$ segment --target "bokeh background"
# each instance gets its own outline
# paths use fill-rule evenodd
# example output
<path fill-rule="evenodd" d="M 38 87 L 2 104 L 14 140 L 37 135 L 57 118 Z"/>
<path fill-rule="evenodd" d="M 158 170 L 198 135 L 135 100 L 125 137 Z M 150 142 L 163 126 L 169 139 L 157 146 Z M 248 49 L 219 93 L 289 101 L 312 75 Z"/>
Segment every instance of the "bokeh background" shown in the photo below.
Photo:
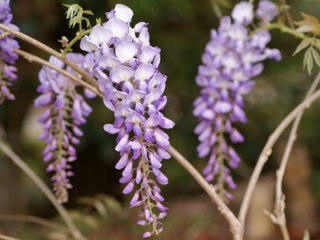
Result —
<path fill-rule="evenodd" d="M 192 102 L 199 95 L 199 90 L 194 81 L 205 45 L 209 38 L 209 30 L 219 24 L 210 0 L 130 0 L 124 1 L 90 0 L 67 0 L 63 1 L 43 0 L 11 0 L 15 23 L 20 27 L 22 31 L 57 49 L 61 48 L 58 42 L 62 35 L 72 38 L 75 32 L 69 29 L 65 17 L 63 3 L 77 3 L 94 12 L 96 17 L 104 18 L 106 12 L 119 2 L 129 5 L 134 11 L 134 22 L 142 21 L 148 22 L 152 45 L 158 46 L 162 49 L 160 70 L 168 76 L 166 94 L 168 98 L 168 105 L 164 114 L 176 122 L 175 128 L 169 132 L 172 144 L 189 159 L 196 168 L 201 170 L 205 164 L 205 160 L 198 159 L 196 152 L 197 140 L 193 132 L 197 120 L 192 115 Z M 119 156 L 114 150 L 115 144 L 114 137 L 106 134 L 102 129 L 104 123 L 113 121 L 113 116 L 103 105 L 100 100 L 89 101 L 94 110 L 84 128 L 85 136 L 78 147 L 79 157 L 74 164 L 75 176 L 71 179 L 74 187 L 70 194 L 70 202 L 66 205 L 79 225 L 90 239 L 117 240 L 141 239 L 142 228 L 135 225 L 139 210 L 128 209 L 128 197 L 121 196 L 122 186 L 117 182 L 121 173 L 113 168 Z M 261 150 L 269 135 L 286 115 L 301 101 L 315 74 L 320 69 L 315 68 L 311 77 L 302 68 L 303 54 L 291 57 L 299 41 L 288 35 L 273 31 L 273 39 L 270 45 L 281 49 L 284 59 L 278 63 L 267 60 L 264 73 L 256 79 L 257 84 L 252 92 L 246 99 L 247 125 L 237 125 L 247 140 L 242 144 L 238 144 L 236 148 L 244 161 L 234 173 L 239 188 L 233 192 L 235 199 L 230 205 L 236 212 L 252 169 Z M 288 224 L 293 239 L 302 239 L 304 230 L 309 229 L 313 239 L 320 239 L 320 125 L 319 103 L 315 103 L 306 113 L 303 119 L 284 183 L 287 199 Z M 188 240 L 231 239 L 226 222 L 220 216 L 215 207 L 190 176 L 172 159 L 164 163 L 164 171 L 170 180 L 170 184 L 163 189 L 170 211 L 165 223 L 164 234 L 153 239 L 177 239 Z M 37 96 L 36 89 L 38 82 L 37 76 L 40 66 L 29 63 L 22 59 L 18 61 L 19 79 L 13 90 L 18 99 L 13 102 L 6 102 L 0 109 L 1 134 L 10 143 L 12 148 L 49 184 L 49 176 L 46 172 L 41 156 L 43 145 L 37 137 L 41 127 L 35 121 L 40 112 L 34 109 L 33 100 Z M 56 212 L 44 196 L 26 176 L 7 159 L 1 155 L 0 180 L 0 232 L 25 240 L 48 239 L 54 235 L 58 239 L 64 238 L 50 229 L 28 223 L 17 221 L 16 215 L 32 215 L 59 222 Z M 249 214 L 247 239 L 281 239 L 277 229 L 261 209 L 273 210 L 275 170 L 281 157 L 288 132 L 286 132 L 276 145 L 274 152 L 266 166 L 254 198 L 254 203 Z M 319 18 L 320 12 L 320 1 L 290 0 L 291 12 L 294 19 L 299 20 L 303 11 Z M 45 58 L 49 56 L 22 42 L 22 48 Z M 220 6 L 223 14 L 229 14 L 234 1 L 229 1 L 230 6 Z M 10 220 L 4 217 L 8 214 L 14 217 Z M 99 201 L 105 202 L 99 205 Z"/>

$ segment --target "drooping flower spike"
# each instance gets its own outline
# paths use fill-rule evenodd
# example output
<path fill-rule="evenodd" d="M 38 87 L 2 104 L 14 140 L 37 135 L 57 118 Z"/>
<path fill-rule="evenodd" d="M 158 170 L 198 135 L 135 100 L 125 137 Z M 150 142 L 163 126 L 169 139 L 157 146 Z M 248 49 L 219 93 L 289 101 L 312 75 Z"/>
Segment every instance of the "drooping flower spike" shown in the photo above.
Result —
<path fill-rule="evenodd" d="M 13 50 L 20 48 L 18 43 L 12 34 L 10 35 L 0 30 L 0 105 L 6 99 L 10 100 L 14 100 L 15 96 L 11 92 L 9 88 L 12 84 L 17 78 L 16 72 L 17 70 L 16 66 L 14 66 L 19 56 Z M 0 1 L 0 23 L 5 25 L 14 30 L 19 30 L 17 26 L 11 23 L 13 17 L 11 13 L 10 2 L 9 0 Z"/>
<path fill-rule="evenodd" d="M 106 124 L 103 129 L 110 134 L 117 134 L 117 144 L 115 150 L 119 152 L 121 157 L 115 167 L 122 171 L 121 183 L 126 185 L 123 190 L 124 194 L 134 193 L 130 203 L 131 207 L 141 207 L 142 211 L 138 225 L 152 225 L 152 230 L 144 232 L 143 237 L 148 237 L 161 232 L 163 228 L 160 220 L 166 216 L 167 208 L 162 204 L 164 200 L 159 185 L 167 184 L 168 180 L 161 170 L 163 159 L 169 159 L 170 155 L 167 151 L 169 147 L 169 136 L 162 130 L 174 127 L 174 123 L 163 115 L 162 112 L 168 99 L 163 95 L 165 88 L 166 77 L 158 71 L 160 60 L 160 49 L 150 45 L 147 24 L 143 22 L 138 23 L 132 28 L 130 24 L 133 14 L 132 10 L 125 5 L 117 4 L 114 9 L 106 14 L 107 22 L 94 27 L 89 35 L 84 37 L 81 42 L 81 48 L 88 52 L 87 58 L 91 59 L 94 66 L 93 74 L 98 80 L 99 86 L 105 97 L 104 102 L 106 107 L 114 112 L 115 120 L 113 124 Z"/>
<path fill-rule="evenodd" d="M 244 137 L 240 133 L 233 125 L 238 122 L 243 123 L 247 121 L 244 109 L 243 97 L 249 93 L 254 85 L 253 78 L 259 75 L 263 70 L 263 66 L 262 61 L 268 58 L 279 61 L 282 58 L 280 52 L 276 49 L 270 49 L 266 47 L 271 38 L 269 32 L 265 30 L 250 31 L 248 26 L 254 21 L 255 14 L 253 5 L 249 2 L 245 1 L 236 4 L 231 14 L 233 18 L 227 17 L 221 18 L 219 29 L 211 31 L 211 38 L 205 49 L 202 59 L 202 64 L 199 68 L 198 74 L 196 78 L 196 83 L 201 89 L 201 96 L 195 100 L 193 114 L 198 118 L 199 122 L 194 131 L 198 136 L 200 143 L 197 149 L 200 158 L 209 157 L 208 165 L 204 168 L 203 173 L 207 181 L 215 181 L 215 187 L 225 199 L 233 197 L 225 189 L 225 184 L 232 189 L 237 187 L 230 174 L 230 170 L 237 167 L 240 161 L 240 158 L 229 142 L 238 143 L 244 141 Z M 272 20 L 278 14 L 278 10 L 275 4 L 267 0 L 262 0 L 259 4 L 256 14 L 261 26 Z"/>
<path fill-rule="evenodd" d="M 86 122 L 86 117 L 92 112 L 91 108 L 86 102 L 84 98 L 77 92 L 75 83 L 63 75 L 47 67 L 43 67 L 39 73 L 39 79 L 41 84 L 37 90 L 41 94 L 35 101 L 35 107 L 44 107 L 45 111 L 41 115 L 38 120 L 43 126 L 43 131 L 39 138 L 44 140 L 46 146 L 43 152 L 44 160 L 48 164 L 47 171 L 53 172 L 52 180 L 53 188 L 59 202 L 63 203 L 68 201 L 68 191 L 72 186 L 70 182 L 69 177 L 73 175 L 71 168 L 71 163 L 77 159 L 75 145 L 80 143 L 79 139 L 83 134 L 79 127 Z M 82 67 L 84 57 L 80 54 L 68 53 L 66 58 Z M 64 69 L 64 63 L 55 57 L 50 57 L 49 62 L 55 66 Z M 65 69 L 72 74 L 76 74 L 68 67 Z"/>

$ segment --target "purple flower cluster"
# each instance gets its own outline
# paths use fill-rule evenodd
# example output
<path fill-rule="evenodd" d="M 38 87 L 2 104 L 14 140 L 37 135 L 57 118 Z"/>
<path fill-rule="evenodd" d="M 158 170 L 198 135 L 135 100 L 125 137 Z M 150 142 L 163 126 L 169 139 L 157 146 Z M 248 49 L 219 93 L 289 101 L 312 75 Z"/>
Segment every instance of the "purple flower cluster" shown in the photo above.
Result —
<path fill-rule="evenodd" d="M 14 100 L 15 96 L 10 92 L 9 88 L 12 84 L 12 81 L 15 81 L 17 78 L 16 74 L 17 68 L 14 66 L 19 56 L 12 50 L 20 48 L 18 43 L 12 35 L 9 35 L 0 30 L 0 104 L 6 99 L 10 100 Z M 16 26 L 11 23 L 13 17 L 11 13 L 10 2 L 9 0 L 2 0 L 0 3 L 0 23 L 5 25 L 14 30 L 19 30 L 17 26 Z"/>
<path fill-rule="evenodd" d="M 162 203 L 164 199 L 158 184 L 163 185 L 167 184 L 168 180 L 161 170 L 163 159 L 169 159 L 169 136 L 161 129 L 170 129 L 175 124 L 161 113 L 168 99 L 163 95 L 165 88 L 166 77 L 158 71 L 160 60 L 160 48 L 150 46 L 147 24 L 143 22 L 138 23 L 132 28 L 130 24 L 133 14 L 132 10 L 125 5 L 117 4 L 114 9 L 106 14 L 108 20 L 104 24 L 95 26 L 89 35 L 83 38 L 80 45 L 82 49 L 88 52 L 87 58 L 94 64 L 93 73 L 98 80 L 99 86 L 105 97 L 104 102 L 106 107 L 114 112 L 115 120 L 113 124 L 106 124 L 103 129 L 110 134 L 117 134 L 117 144 L 115 149 L 119 152 L 121 157 L 116 165 L 116 169 L 122 170 L 121 184 L 126 184 L 123 190 L 124 194 L 134 193 L 130 203 L 131 207 L 141 206 L 142 211 L 138 225 L 152 225 L 152 231 L 146 231 L 142 237 L 149 237 L 162 231 L 162 224 L 159 220 L 166 216 L 167 209 Z"/>
<path fill-rule="evenodd" d="M 260 74 L 263 70 L 263 66 L 262 61 L 268 58 L 279 61 L 282 58 L 280 52 L 276 49 L 270 49 L 266 47 L 271 38 L 269 32 L 262 29 L 250 32 L 248 25 L 254 22 L 254 8 L 252 4 L 244 1 L 237 4 L 232 11 L 232 18 L 228 17 L 222 17 L 218 31 L 212 30 L 211 35 L 211 39 L 207 45 L 204 53 L 202 57 L 202 64 L 199 68 L 198 74 L 196 78 L 196 82 L 201 89 L 201 96 L 195 100 L 193 114 L 198 118 L 199 122 L 194 131 L 198 136 L 200 143 L 197 149 L 199 157 L 209 157 L 208 165 L 204 168 L 203 173 L 207 181 L 216 180 L 216 188 L 226 199 L 232 196 L 225 191 L 225 182 L 232 190 L 236 186 L 230 174 L 230 169 L 236 168 L 240 162 L 240 158 L 236 152 L 228 142 L 237 143 L 244 141 L 244 138 L 234 126 L 236 122 L 246 123 L 247 119 L 244 110 L 243 96 L 248 94 L 254 85 L 253 78 Z M 271 2 L 264 0 L 259 3 L 256 15 L 260 25 L 272 20 L 278 13 L 277 7 Z M 230 140 L 226 139 L 227 135 Z"/>
<path fill-rule="evenodd" d="M 41 84 L 37 90 L 41 95 L 35 101 L 35 107 L 45 107 L 46 109 L 39 118 L 38 120 L 43 126 L 43 132 L 39 137 L 45 141 L 46 146 L 43 152 L 44 160 L 48 164 L 47 171 L 53 172 L 52 180 L 53 184 L 53 189 L 60 203 L 68 201 L 68 191 L 72 186 L 69 179 L 73 174 L 70 163 L 77 159 L 75 145 L 80 143 L 79 139 L 83 134 L 79 127 L 86 122 L 86 117 L 92 112 L 91 107 L 87 104 L 82 96 L 76 92 L 76 84 L 60 73 L 47 67 L 43 67 L 39 73 L 39 79 Z M 67 59 L 81 66 L 85 58 L 80 54 L 68 53 Z M 50 57 L 49 62 L 55 66 L 64 69 L 65 67 L 63 62 L 54 57 Z M 65 69 L 72 74 L 75 73 L 68 67 Z"/>

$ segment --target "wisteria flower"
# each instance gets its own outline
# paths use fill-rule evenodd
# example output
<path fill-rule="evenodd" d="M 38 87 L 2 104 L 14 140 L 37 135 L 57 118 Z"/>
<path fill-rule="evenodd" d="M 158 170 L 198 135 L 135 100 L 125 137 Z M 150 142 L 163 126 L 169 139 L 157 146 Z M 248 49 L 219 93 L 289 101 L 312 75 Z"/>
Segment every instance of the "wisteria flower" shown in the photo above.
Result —
<path fill-rule="evenodd" d="M 120 182 L 125 185 L 122 193 L 127 194 L 133 192 L 133 196 L 130 202 L 130 207 L 142 207 L 141 219 L 137 223 L 141 225 L 152 225 L 152 230 L 144 233 L 143 237 L 148 237 L 161 232 L 163 228 L 160 220 L 166 216 L 168 208 L 163 205 L 164 200 L 159 186 L 168 184 L 168 179 L 161 170 L 163 159 L 169 159 L 169 136 L 162 130 L 174 127 L 174 123 L 163 115 L 162 112 L 168 99 L 163 95 L 167 78 L 159 72 L 158 67 L 160 60 L 160 49 L 150 45 L 147 23 L 141 22 L 132 27 L 130 25 L 133 14 L 132 10 L 125 5 L 117 4 L 114 9 L 106 14 L 107 22 L 94 27 L 89 35 L 84 37 L 81 42 L 81 48 L 91 55 L 96 65 L 93 71 L 94 75 L 98 80 L 100 90 L 104 93 L 104 103 L 107 108 L 114 112 L 115 120 L 113 124 L 106 124 L 103 129 L 110 134 L 117 134 L 117 143 L 115 150 L 119 152 L 121 157 L 116 165 L 117 169 L 122 170 L 122 176 Z"/>
<path fill-rule="evenodd" d="M 274 18 L 278 16 L 279 12 L 277 5 L 272 2 L 268 0 L 261 0 L 258 5 L 257 14 L 258 18 L 263 22 L 270 22 L 275 19 Z"/>
<path fill-rule="evenodd" d="M 18 55 L 13 50 L 20 48 L 20 47 L 14 36 L 3 32 L 4 31 L 0 30 L 0 104 L 6 99 L 10 100 L 14 100 L 15 96 L 11 92 L 9 88 L 13 84 L 11 83 L 17 79 L 16 73 L 17 69 L 15 65 Z M 0 1 L 0 23 L 5 25 L 14 30 L 19 30 L 17 26 L 13 25 L 11 22 L 13 17 L 11 13 L 10 2 L 9 0 Z"/>
<path fill-rule="evenodd" d="M 239 143 L 244 141 L 244 138 L 234 125 L 238 122 L 243 123 L 247 121 L 244 109 L 243 97 L 249 93 L 254 85 L 253 78 L 259 75 L 263 70 L 263 66 L 262 61 L 268 58 L 276 60 L 281 60 L 281 55 L 278 49 L 270 49 L 266 47 L 271 39 L 269 32 L 266 30 L 260 30 L 252 32 L 247 27 L 254 19 L 253 5 L 248 2 L 240 2 L 234 8 L 232 12 L 232 19 L 229 17 L 222 17 L 218 31 L 212 29 L 211 38 L 202 57 L 202 64 L 199 68 L 198 74 L 196 78 L 196 82 L 201 89 L 201 96 L 195 100 L 193 114 L 198 118 L 199 122 L 194 131 L 198 136 L 200 143 L 197 149 L 200 158 L 209 157 L 208 165 L 204 168 L 203 173 L 207 181 L 216 181 L 215 187 L 225 199 L 232 197 L 225 189 L 225 183 L 232 189 L 237 187 L 230 174 L 230 169 L 236 168 L 240 162 L 240 158 L 230 143 Z M 264 17 L 262 18 L 272 19 L 275 14 L 262 13 L 257 14 Z M 267 0 L 263 0 L 263 5 L 267 4 Z"/>
<path fill-rule="evenodd" d="M 77 92 L 75 83 L 60 73 L 47 67 L 43 67 L 39 73 L 39 79 L 41 84 L 37 90 L 41 94 L 35 101 L 35 106 L 46 108 L 38 120 L 43 126 L 43 131 L 39 138 L 44 140 L 46 146 L 43 152 L 44 160 L 48 164 L 47 171 L 53 172 L 52 180 L 53 184 L 53 189 L 59 201 L 63 203 L 68 200 L 68 191 L 72 186 L 70 182 L 69 177 L 73 175 L 71 168 L 71 163 L 77 159 L 75 146 L 80 143 L 79 139 L 83 134 L 79 126 L 86 122 L 86 117 L 92 112 L 91 108 L 86 102 L 84 98 Z M 81 66 L 85 58 L 80 54 L 68 53 L 67 59 Z M 54 57 L 50 57 L 49 62 L 55 66 L 64 69 L 65 67 L 63 62 Z M 66 67 L 66 71 L 74 74 L 70 67 Z"/>

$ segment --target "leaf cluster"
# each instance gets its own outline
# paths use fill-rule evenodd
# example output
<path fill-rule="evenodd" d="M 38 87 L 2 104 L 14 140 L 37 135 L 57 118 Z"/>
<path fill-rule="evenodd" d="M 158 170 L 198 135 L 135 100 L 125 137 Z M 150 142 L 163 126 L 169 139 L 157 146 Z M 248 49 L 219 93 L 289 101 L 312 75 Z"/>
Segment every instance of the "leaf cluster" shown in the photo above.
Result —
<path fill-rule="evenodd" d="M 102 194 L 98 194 L 93 197 L 82 197 L 78 198 L 78 203 L 85 206 L 86 208 L 90 208 L 95 210 L 101 217 L 106 218 L 110 217 L 111 216 L 118 215 L 122 212 L 122 208 L 120 204 L 116 199 L 111 196 L 106 195 Z"/>
<path fill-rule="evenodd" d="M 84 21 L 86 24 L 88 29 L 89 27 L 90 29 L 91 25 L 89 18 L 85 17 L 85 15 L 93 15 L 92 11 L 88 10 L 84 10 L 80 5 L 76 4 L 69 5 L 67 4 L 63 4 L 64 6 L 68 8 L 68 9 L 66 12 L 66 17 L 69 21 L 69 26 L 70 28 L 74 28 L 78 24 L 81 31 L 82 27 L 82 22 Z"/>
<path fill-rule="evenodd" d="M 320 52 L 319 54 L 320 48 L 320 22 L 316 17 L 303 13 L 302 12 L 303 20 L 295 22 L 295 24 L 299 27 L 295 30 L 297 31 L 306 34 L 308 34 L 300 43 L 297 47 L 293 55 L 297 54 L 303 50 L 305 50 L 305 52 L 303 60 L 303 65 L 304 69 L 307 69 L 308 74 L 311 74 L 313 68 L 315 64 L 319 67 L 320 67 Z"/>
<path fill-rule="evenodd" d="M 317 66 L 320 67 L 320 56 L 319 52 L 320 48 L 320 40 L 315 38 L 306 38 L 304 39 L 303 39 L 296 49 L 293 55 L 295 55 L 302 51 L 302 50 L 306 49 L 303 60 L 303 65 L 304 69 L 307 69 L 308 74 L 311 74 L 311 72 L 314 66 L 314 64 L 315 62 Z"/>
<path fill-rule="evenodd" d="M 99 194 L 92 197 L 80 197 L 77 201 L 79 205 L 84 206 L 84 209 L 77 210 L 73 210 L 69 212 L 71 217 L 75 222 L 79 228 L 83 230 L 87 230 L 94 229 L 98 228 L 103 222 L 121 214 L 123 210 L 121 205 L 116 199 L 111 196 L 103 194 Z M 48 235 L 48 239 L 53 240 L 68 240 L 73 239 L 68 232 L 57 230 L 51 231 Z"/>
<path fill-rule="evenodd" d="M 295 23 L 298 27 L 296 30 L 299 32 L 305 33 L 309 33 L 313 35 L 314 36 L 320 36 L 320 21 L 315 17 L 314 16 L 303 13 L 302 14 L 303 20 L 297 21 Z"/>

